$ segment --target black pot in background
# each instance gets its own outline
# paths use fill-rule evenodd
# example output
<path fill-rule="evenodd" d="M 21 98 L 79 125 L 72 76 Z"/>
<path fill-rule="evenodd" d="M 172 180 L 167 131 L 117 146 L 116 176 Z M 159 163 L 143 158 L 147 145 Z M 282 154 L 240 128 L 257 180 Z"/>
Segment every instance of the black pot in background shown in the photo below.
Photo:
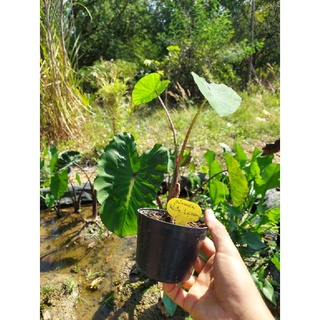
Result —
<path fill-rule="evenodd" d="M 174 224 L 154 219 L 142 214 L 147 211 L 156 211 L 162 214 L 166 213 L 166 210 L 142 208 L 138 210 L 138 229 L 137 238 L 136 261 L 137 266 L 140 271 L 149 278 L 160 282 L 169 283 L 178 283 L 188 280 L 193 271 L 193 267 L 199 252 L 203 240 L 205 239 L 207 231 L 207 227 L 199 228 L 193 228 Z"/>

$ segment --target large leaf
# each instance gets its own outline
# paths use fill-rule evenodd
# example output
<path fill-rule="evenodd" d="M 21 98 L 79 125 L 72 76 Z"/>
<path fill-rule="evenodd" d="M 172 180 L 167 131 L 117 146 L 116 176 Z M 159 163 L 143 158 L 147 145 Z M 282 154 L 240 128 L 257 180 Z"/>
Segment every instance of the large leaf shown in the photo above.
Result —
<path fill-rule="evenodd" d="M 257 250 L 259 250 L 267 246 L 265 244 L 261 239 L 261 238 L 257 233 L 249 231 L 246 231 L 243 235 L 241 240 L 242 244 L 246 244 L 251 248 L 256 251 Z"/>
<path fill-rule="evenodd" d="M 55 199 L 59 199 L 64 195 L 67 190 L 68 186 L 68 173 L 66 169 L 65 170 L 55 173 L 53 177 L 51 179 L 50 186 L 50 190 Z"/>
<path fill-rule="evenodd" d="M 48 149 L 46 149 L 44 153 L 44 157 L 49 157 L 49 164 L 48 169 L 50 170 L 50 174 L 52 174 L 52 175 L 56 172 L 55 167 L 56 167 L 56 163 L 58 160 L 58 156 L 59 156 L 57 148 L 54 146 L 49 146 Z"/>
<path fill-rule="evenodd" d="M 101 205 L 100 212 L 101 220 L 108 229 L 121 237 L 128 235 L 132 235 L 137 233 L 137 209 L 143 207 L 155 207 L 154 203 L 157 193 L 167 171 L 168 155 L 167 149 L 158 144 L 154 146 L 151 150 L 145 152 L 140 156 L 138 155 L 134 138 L 129 133 L 125 133 L 116 135 L 105 149 L 98 164 L 97 176 L 94 182 L 94 186 L 97 191 L 97 199 Z"/>
<path fill-rule="evenodd" d="M 228 171 L 228 173 L 230 184 L 230 191 L 232 200 L 235 207 L 242 205 L 248 193 L 248 183 L 246 178 L 240 168 L 240 165 L 238 161 L 232 157 L 232 155 L 228 153 L 225 153 L 225 158 Z"/>
<path fill-rule="evenodd" d="M 209 83 L 203 78 L 199 76 L 193 72 L 191 73 L 199 89 L 204 96 L 208 101 L 212 108 L 216 111 L 219 116 L 226 116 L 231 114 L 235 112 L 239 107 L 241 103 L 241 98 L 234 90 L 227 86 L 223 84 Z"/>
<path fill-rule="evenodd" d="M 157 73 L 152 73 L 145 76 L 138 81 L 134 87 L 132 94 L 132 100 L 134 105 L 139 105 L 147 103 L 153 100 L 154 99 L 164 91 L 170 82 L 169 80 L 160 81 L 160 75 Z"/>
<path fill-rule="evenodd" d="M 64 152 L 59 156 L 57 164 L 59 170 L 63 170 L 77 163 L 81 160 L 81 156 L 79 152 L 77 151 L 67 151 L 65 152 Z"/>
<path fill-rule="evenodd" d="M 213 205 L 216 205 L 222 202 L 226 202 L 226 200 L 229 194 L 229 191 L 227 185 L 220 181 L 216 180 L 211 180 L 209 183 L 209 192 L 211 200 Z"/>
<path fill-rule="evenodd" d="M 255 181 L 255 187 L 256 193 L 261 195 L 263 200 L 265 196 L 267 190 L 281 186 L 280 185 L 280 164 L 275 163 L 271 163 L 265 167 L 262 173 L 261 172 L 261 177 L 257 177 Z"/>

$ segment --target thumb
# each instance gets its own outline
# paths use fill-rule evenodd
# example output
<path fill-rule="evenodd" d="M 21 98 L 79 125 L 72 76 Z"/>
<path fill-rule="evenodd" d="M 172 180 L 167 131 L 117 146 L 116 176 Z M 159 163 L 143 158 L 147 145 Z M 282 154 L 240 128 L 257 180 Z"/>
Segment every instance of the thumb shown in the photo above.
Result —
<path fill-rule="evenodd" d="M 231 238 L 224 225 L 219 221 L 215 218 L 214 214 L 212 209 L 206 209 L 204 213 L 204 220 L 209 230 L 214 244 L 217 252 L 234 252 L 234 250 L 238 251 L 235 246 Z"/>

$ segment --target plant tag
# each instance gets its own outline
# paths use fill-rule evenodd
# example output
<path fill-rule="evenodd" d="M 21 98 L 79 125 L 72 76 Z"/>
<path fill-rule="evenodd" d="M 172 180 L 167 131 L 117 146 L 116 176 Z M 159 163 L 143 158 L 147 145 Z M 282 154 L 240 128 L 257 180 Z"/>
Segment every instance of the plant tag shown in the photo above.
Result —
<path fill-rule="evenodd" d="M 190 222 L 194 222 L 199 220 L 201 216 L 202 212 L 200 206 L 195 203 L 183 199 L 177 198 L 174 198 L 170 199 L 167 205 L 167 210 L 171 217 L 175 218 L 176 224 L 183 225 L 185 225 Z"/>

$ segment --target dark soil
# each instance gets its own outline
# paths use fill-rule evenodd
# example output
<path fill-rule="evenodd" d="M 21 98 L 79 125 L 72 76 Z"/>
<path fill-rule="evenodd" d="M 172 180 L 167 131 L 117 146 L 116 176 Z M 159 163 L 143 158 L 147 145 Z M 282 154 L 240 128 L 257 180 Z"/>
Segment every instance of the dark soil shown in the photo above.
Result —
<path fill-rule="evenodd" d="M 151 211 L 144 211 L 144 215 L 156 220 L 158 220 L 173 224 L 176 224 L 175 219 L 168 214 L 168 212 L 164 211 L 165 210 L 161 211 L 149 210 Z M 187 227 L 196 228 L 201 228 L 206 227 L 205 223 L 200 221 L 195 221 L 197 222 L 190 222 L 186 224 Z"/>

